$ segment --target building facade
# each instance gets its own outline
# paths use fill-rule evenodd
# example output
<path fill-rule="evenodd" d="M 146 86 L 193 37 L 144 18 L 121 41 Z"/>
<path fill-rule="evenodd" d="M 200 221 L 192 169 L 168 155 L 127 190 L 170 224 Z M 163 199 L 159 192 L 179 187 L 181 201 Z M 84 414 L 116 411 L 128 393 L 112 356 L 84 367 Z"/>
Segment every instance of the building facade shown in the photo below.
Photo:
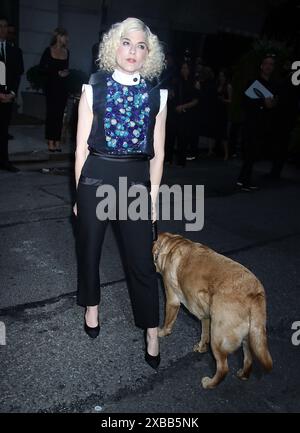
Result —
<path fill-rule="evenodd" d="M 194 35 L 210 35 L 222 32 L 254 37 L 259 35 L 267 13 L 269 4 L 280 3 L 280 0 L 253 0 L 241 3 L 237 0 L 191 0 L 177 1 L 174 8 L 174 0 L 129 0 L 125 1 L 115 0 L 2 0 L 3 4 L 2 8 L 16 24 L 19 30 L 18 36 L 19 44 L 23 51 L 26 71 L 32 66 L 38 63 L 42 52 L 49 43 L 52 31 L 58 26 L 66 27 L 70 36 L 70 68 L 80 69 L 89 74 L 91 67 L 91 49 L 94 43 L 98 41 L 99 32 L 114 22 L 124 19 L 129 16 L 136 16 L 144 20 L 159 36 L 162 41 L 172 50 L 174 41 L 174 33 L 177 33 L 177 39 L 187 34 Z M 20 89 L 25 89 L 28 85 L 24 76 Z M 199 38 L 199 55 L 202 47 Z"/>

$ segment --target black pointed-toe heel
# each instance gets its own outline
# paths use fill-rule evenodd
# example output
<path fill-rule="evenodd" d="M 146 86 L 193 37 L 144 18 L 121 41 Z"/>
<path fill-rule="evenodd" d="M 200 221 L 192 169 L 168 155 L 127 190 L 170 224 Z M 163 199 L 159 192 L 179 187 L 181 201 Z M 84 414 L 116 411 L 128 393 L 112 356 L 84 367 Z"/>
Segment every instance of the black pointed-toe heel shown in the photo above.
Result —
<path fill-rule="evenodd" d="M 90 338 L 94 339 L 98 337 L 100 331 L 100 327 L 99 325 L 96 327 L 89 327 L 84 320 L 84 329 L 86 333 L 87 333 Z"/>
<path fill-rule="evenodd" d="M 86 323 L 85 317 L 84 319 L 84 329 L 88 336 L 93 339 L 97 338 L 99 334 L 100 330 L 100 326 L 99 324 L 95 327 L 89 327 Z"/>
<path fill-rule="evenodd" d="M 145 347 L 145 360 L 152 368 L 156 370 L 159 366 L 161 360 L 159 352 L 157 356 L 153 356 L 148 353 L 147 348 L 147 332 L 145 329 L 144 333 Z"/>

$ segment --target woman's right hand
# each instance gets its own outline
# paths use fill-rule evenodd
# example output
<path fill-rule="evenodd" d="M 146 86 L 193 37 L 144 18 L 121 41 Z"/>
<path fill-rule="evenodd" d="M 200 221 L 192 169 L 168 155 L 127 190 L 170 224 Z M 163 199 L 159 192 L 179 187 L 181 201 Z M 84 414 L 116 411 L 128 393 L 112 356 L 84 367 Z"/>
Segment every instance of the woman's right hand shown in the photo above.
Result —
<path fill-rule="evenodd" d="M 184 109 L 183 105 L 178 105 L 176 108 L 176 112 L 180 114 L 181 113 L 185 110 Z"/>
<path fill-rule="evenodd" d="M 77 203 L 75 203 L 73 207 L 73 212 L 76 217 L 77 217 Z"/>

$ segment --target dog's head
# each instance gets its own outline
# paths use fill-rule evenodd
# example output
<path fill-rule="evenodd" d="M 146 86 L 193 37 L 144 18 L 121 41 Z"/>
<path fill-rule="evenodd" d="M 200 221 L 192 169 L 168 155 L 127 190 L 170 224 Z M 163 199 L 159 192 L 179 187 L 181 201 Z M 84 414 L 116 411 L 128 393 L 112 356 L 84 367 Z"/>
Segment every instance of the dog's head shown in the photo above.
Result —
<path fill-rule="evenodd" d="M 170 250 L 173 245 L 173 240 L 175 240 L 179 238 L 183 238 L 179 235 L 173 234 L 166 232 L 162 232 L 164 233 L 159 233 L 157 240 L 154 242 L 152 250 L 153 255 L 154 263 L 156 267 L 156 271 L 161 273 L 163 271 L 164 267 L 165 259 Z"/>

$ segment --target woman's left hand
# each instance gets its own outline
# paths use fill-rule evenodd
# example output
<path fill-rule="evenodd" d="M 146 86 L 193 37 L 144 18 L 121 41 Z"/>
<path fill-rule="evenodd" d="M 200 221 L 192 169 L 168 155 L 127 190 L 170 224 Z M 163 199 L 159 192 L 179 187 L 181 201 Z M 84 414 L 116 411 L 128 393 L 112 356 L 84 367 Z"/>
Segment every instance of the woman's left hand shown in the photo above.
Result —
<path fill-rule="evenodd" d="M 155 204 L 156 202 L 156 197 L 154 196 L 154 192 L 153 190 L 150 194 L 151 198 L 151 219 L 153 224 L 157 219 L 156 206 Z"/>
<path fill-rule="evenodd" d="M 60 77 L 64 78 L 68 76 L 69 74 L 69 70 L 67 69 L 60 71 L 59 72 Z"/>
<path fill-rule="evenodd" d="M 155 207 L 152 203 L 152 223 L 153 223 L 157 220 L 156 205 Z"/>
<path fill-rule="evenodd" d="M 184 111 L 184 107 L 181 105 L 177 106 L 176 109 L 177 113 L 182 113 Z"/>

